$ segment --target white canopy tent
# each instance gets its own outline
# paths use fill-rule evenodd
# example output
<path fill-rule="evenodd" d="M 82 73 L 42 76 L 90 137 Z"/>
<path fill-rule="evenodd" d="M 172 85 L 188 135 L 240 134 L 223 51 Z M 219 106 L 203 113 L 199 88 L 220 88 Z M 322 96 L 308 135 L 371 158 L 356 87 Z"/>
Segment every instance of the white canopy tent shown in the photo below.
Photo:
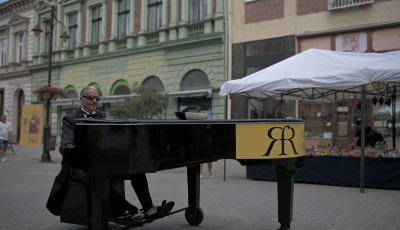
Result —
<path fill-rule="evenodd" d="M 361 94 L 361 106 L 364 111 L 367 95 L 375 96 L 392 94 L 394 101 L 396 97 L 396 85 L 400 85 L 400 51 L 396 51 L 383 53 L 353 53 L 313 49 L 309 49 L 271 66 L 240 79 L 227 81 L 222 86 L 220 92 L 221 97 L 233 94 L 245 94 L 251 97 L 260 98 L 271 98 L 278 99 L 288 98 L 311 99 L 315 100 L 322 99 L 327 99 L 332 101 L 336 94 L 340 93 L 344 96 L 350 94 Z M 364 179 L 365 169 L 364 156 L 365 144 L 364 140 L 365 134 L 365 111 L 363 113 L 361 135 L 362 143 L 361 154 L 360 190 L 364 192 Z"/>
<path fill-rule="evenodd" d="M 367 94 L 372 94 L 383 93 L 394 84 L 400 84 L 400 51 L 396 51 L 384 53 L 354 53 L 312 49 L 305 51 L 264 69 L 240 79 L 225 82 L 221 88 L 220 95 L 225 96 L 230 94 L 243 93 L 253 97 L 262 98 L 270 97 L 277 98 L 284 96 L 301 98 L 316 99 L 332 95 L 337 92 L 352 93 L 361 93 L 361 85 L 370 85 L 367 90 Z"/>

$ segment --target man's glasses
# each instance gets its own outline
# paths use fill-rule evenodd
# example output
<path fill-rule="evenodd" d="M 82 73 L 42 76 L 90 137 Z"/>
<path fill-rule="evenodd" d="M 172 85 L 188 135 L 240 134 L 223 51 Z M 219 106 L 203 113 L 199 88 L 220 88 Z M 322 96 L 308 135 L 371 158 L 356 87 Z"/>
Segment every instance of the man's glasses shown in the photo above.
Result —
<path fill-rule="evenodd" d="M 97 96 L 87 95 L 83 96 L 81 96 L 87 98 L 88 100 L 93 101 L 95 98 L 97 102 L 98 101 L 101 99 Z"/>

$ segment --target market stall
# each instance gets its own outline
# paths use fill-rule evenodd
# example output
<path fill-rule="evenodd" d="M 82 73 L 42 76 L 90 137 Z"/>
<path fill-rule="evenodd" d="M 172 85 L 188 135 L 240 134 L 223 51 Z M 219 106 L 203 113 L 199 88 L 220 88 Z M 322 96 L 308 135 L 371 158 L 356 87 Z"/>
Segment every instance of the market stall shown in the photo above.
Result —
<path fill-rule="evenodd" d="M 400 157 L 398 140 L 400 132 L 400 102 L 397 89 L 400 84 L 400 51 L 381 53 L 355 53 L 310 49 L 262 70 L 240 79 L 224 82 L 219 95 L 226 96 L 233 94 L 245 94 L 249 96 L 249 100 L 261 101 L 274 99 L 278 101 L 276 105 L 268 107 L 268 111 L 263 112 L 275 116 L 305 119 L 305 140 L 306 156 L 319 156 L 324 155 L 357 157 L 360 167 L 359 175 L 361 191 L 365 186 L 365 157 L 390 158 Z M 385 141 L 379 144 L 379 148 L 369 152 L 364 143 L 366 126 L 371 126 L 384 135 Z M 361 146 L 356 146 L 357 137 L 362 139 Z"/>
<path fill-rule="evenodd" d="M 329 156 L 320 156 L 318 157 L 306 157 L 304 163 L 304 167 L 296 171 L 294 178 L 295 182 L 304 183 L 312 183 L 339 186 L 358 187 L 359 185 L 360 159 L 353 157 Z M 400 158 L 373 158 L 367 157 L 365 160 L 365 187 L 369 188 L 386 189 L 393 189 L 400 190 Z M 276 168 L 268 165 L 264 165 L 260 166 L 247 166 L 246 169 L 248 178 L 257 180 L 276 181 Z"/>

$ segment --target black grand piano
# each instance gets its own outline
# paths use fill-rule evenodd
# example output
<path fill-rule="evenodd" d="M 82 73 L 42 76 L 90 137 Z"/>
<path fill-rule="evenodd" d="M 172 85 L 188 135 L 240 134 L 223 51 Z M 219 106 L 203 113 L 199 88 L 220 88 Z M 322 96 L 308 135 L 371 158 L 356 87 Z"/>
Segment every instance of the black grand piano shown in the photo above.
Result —
<path fill-rule="evenodd" d="M 98 230 L 108 229 L 108 214 L 110 179 L 112 175 L 143 173 L 154 173 L 161 170 L 183 167 L 187 167 L 188 197 L 188 206 L 172 213 L 184 211 L 187 222 L 192 225 L 199 225 L 203 219 L 203 213 L 200 207 L 200 178 L 199 174 L 200 164 L 225 159 L 236 159 L 243 165 L 249 165 L 272 164 L 277 166 L 278 212 L 278 217 L 280 224 L 280 229 L 290 229 L 293 207 L 293 175 L 296 169 L 302 167 L 304 155 L 304 124 L 303 120 L 287 119 L 228 120 L 114 120 L 80 119 L 74 131 L 76 145 L 84 149 L 85 155 L 81 155 L 77 167 L 87 170 L 91 178 L 91 228 Z"/>

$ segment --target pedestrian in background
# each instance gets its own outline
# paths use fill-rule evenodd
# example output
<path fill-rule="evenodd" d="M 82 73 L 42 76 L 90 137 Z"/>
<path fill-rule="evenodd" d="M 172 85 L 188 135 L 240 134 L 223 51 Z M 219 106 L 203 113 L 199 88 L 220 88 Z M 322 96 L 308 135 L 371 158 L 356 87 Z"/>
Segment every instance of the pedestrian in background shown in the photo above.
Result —
<path fill-rule="evenodd" d="M 1 162 L 5 162 L 6 161 L 5 157 L 5 153 L 7 149 L 9 140 L 10 141 L 13 141 L 13 135 L 11 125 L 6 122 L 6 120 L 7 118 L 5 114 L 2 114 L 0 118 L 0 148 L 1 158 Z"/>
<path fill-rule="evenodd" d="M 214 174 L 212 172 L 212 162 L 208 162 L 207 164 L 208 168 L 208 171 L 209 177 L 213 178 L 214 176 Z M 200 179 L 204 178 L 203 177 L 203 164 L 201 164 L 200 167 Z"/>
<path fill-rule="evenodd" d="M 375 144 L 378 142 L 383 142 L 384 140 L 383 135 L 379 133 L 374 130 L 369 126 L 368 125 L 365 129 L 365 146 L 369 146 L 375 148 Z M 357 146 L 361 146 L 361 132 L 356 143 Z"/>

